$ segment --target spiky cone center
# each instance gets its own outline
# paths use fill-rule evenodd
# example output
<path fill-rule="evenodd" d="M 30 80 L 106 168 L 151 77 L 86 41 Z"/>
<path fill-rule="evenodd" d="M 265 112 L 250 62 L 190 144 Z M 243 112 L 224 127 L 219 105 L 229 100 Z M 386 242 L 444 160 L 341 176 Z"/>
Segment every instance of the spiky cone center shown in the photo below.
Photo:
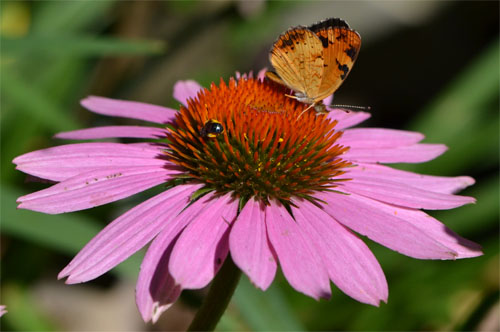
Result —
<path fill-rule="evenodd" d="M 273 198 L 287 205 L 294 196 L 311 200 L 314 192 L 332 189 L 345 168 L 352 165 L 339 157 L 349 149 L 336 143 L 342 132 L 333 130 L 337 122 L 329 120 L 325 115 L 315 113 L 313 109 L 301 114 L 308 106 L 284 95 L 288 91 L 274 83 L 249 78 L 237 80 L 231 79 L 227 85 L 222 80 L 218 86 L 213 83 L 210 88 L 201 90 L 195 99 L 188 100 L 188 106 L 181 108 L 167 134 L 170 149 L 166 152 L 172 162 L 182 167 L 186 171 L 180 176 L 186 181 L 192 180 L 204 183 L 206 190 L 212 190 L 220 194 L 229 193 L 244 202 L 253 197 L 267 204 Z M 207 135 L 207 128 L 215 130 L 215 124 L 219 124 L 224 128 L 221 133 Z"/>

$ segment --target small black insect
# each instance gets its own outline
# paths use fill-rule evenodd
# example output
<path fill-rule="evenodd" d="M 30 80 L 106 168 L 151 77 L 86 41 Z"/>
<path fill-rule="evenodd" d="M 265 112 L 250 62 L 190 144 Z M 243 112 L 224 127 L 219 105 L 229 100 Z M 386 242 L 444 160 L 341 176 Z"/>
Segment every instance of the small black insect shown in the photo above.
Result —
<path fill-rule="evenodd" d="M 205 123 L 200 132 L 201 136 L 203 137 L 214 138 L 216 137 L 224 131 L 224 128 L 220 122 L 216 120 L 212 119 Z"/>

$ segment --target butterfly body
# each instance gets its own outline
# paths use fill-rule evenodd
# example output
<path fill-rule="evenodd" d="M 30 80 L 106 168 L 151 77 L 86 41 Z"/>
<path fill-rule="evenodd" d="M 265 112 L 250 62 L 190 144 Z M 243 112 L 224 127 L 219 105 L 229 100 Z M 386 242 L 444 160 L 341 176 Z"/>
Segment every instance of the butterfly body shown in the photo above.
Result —
<path fill-rule="evenodd" d="M 334 93 L 343 82 L 349 73 L 357 57 L 361 44 L 361 39 L 358 33 L 350 28 L 345 21 L 337 18 L 331 18 L 307 27 L 298 26 L 290 29 L 283 33 L 274 44 L 270 54 L 270 60 L 276 72 L 267 72 L 266 76 L 270 79 L 289 88 L 295 92 L 294 98 L 303 103 L 308 104 L 320 113 L 327 112 L 322 100 Z"/>

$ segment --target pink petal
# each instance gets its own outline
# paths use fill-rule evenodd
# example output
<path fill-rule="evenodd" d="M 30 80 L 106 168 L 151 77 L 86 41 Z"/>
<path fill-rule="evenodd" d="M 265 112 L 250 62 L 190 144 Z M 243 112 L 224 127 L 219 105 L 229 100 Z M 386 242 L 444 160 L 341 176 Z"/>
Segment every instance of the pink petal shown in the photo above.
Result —
<path fill-rule="evenodd" d="M 132 195 L 150 188 L 167 181 L 172 173 L 160 167 L 144 166 L 146 167 L 132 167 L 122 168 L 110 167 L 81 174 L 54 185 L 46 189 L 18 198 L 20 208 L 52 214 L 62 213 L 86 209 L 109 203 Z"/>
<path fill-rule="evenodd" d="M 384 212 L 397 214 L 398 217 L 411 224 L 454 251 L 459 254 L 454 258 L 458 259 L 463 258 L 476 257 L 482 255 L 481 247 L 480 245 L 462 237 L 461 237 L 436 219 L 421 211 L 417 210 L 396 207 L 374 201 L 373 204 L 377 208 Z"/>
<path fill-rule="evenodd" d="M 323 211 L 308 201 L 296 202 L 299 208 L 292 208 L 295 219 L 301 228 L 309 233 L 309 236 L 313 241 L 328 271 L 330 279 L 344 292 L 358 301 L 378 306 L 380 301 L 387 302 L 388 292 L 388 286 L 383 272 L 378 262 L 367 246 L 361 240 Z"/>
<path fill-rule="evenodd" d="M 156 142 L 139 142 L 131 143 L 127 144 L 127 145 L 135 147 L 147 149 L 156 151 L 160 154 L 156 157 L 163 157 L 165 156 L 164 151 L 169 148 L 168 144 L 167 143 L 163 143 L 159 141 L 154 141 Z"/>
<path fill-rule="evenodd" d="M 81 143 L 79 144 L 69 144 L 31 152 L 20 156 L 14 159 L 13 163 L 17 165 L 16 169 L 31 175 L 42 178 L 55 181 L 62 181 L 75 176 L 79 174 L 112 166 L 117 168 L 131 166 L 145 166 L 160 167 L 168 164 L 160 147 L 155 147 L 149 143 L 140 145 L 113 143 Z"/>
<path fill-rule="evenodd" d="M 253 78 L 253 71 L 251 71 L 248 73 L 244 73 L 242 74 L 238 71 L 236 71 L 235 76 L 236 80 L 238 81 L 242 79 L 242 80 L 246 80 L 250 78 Z"/>
<path fill-rule="evenodd" d="M 166 191 L 144 202 L 130 210 L 116 219 L 107 226 L 83 248 L 67 266 L 58 275 L 59 279 L 69 276 L 66 282 L 70 284 L 84 282 L 95 278 L 105 273 L 137 251 L 153 239 L 162 229 L 166 228 L 187 205 L 193 192 L 199 189 L 202 185 L 180 185 Z"/>
<path fill-rule="evenodd" d="M 447 149 L 445 145 L 437 144 L 417 144 L 408 146 L 392 148 L 352 148 L 343 155 L 342 158 L 350 161 L 370 163 L 416 163 L 425 162 L 434 159 L 445 152 Z"/>
<path fill-rule="evenodd" d="M 152 127 L 130 126 L 105 126 L 101 127 L 90 128 L 66 132 L 59 133 L 54 136 L 55 138 L 64 139 L 75 139 L 79 140 L 92 139 L 117 138 L 125 137 L 126 138 L 165 138 L 165 129 Z"/>
<path fill-rule="evenodd" d="M 458 253 L 441 242 L 433 236 L 416 227 L 397 215 L 398 208 L 389 206 L 393 208 L 391 212 L 381 209 L 380 206 L 387 205 L 353 193 L 349 195 L 331 192 L 333 193 L 320 193 L 315 196 L 323 200 L 328 204 L 322 205 L 323 209 L 336 220 L 356 232 L 366 236 L 372 240 L 381 244 L 393 250 L 408 256 L 421 259 L 455 259 L 458 255 Z"/>
<path fill-rule="evenodd" d="M 273 280 L 275 275 L 277 266 L 276 259 L 271 250 L 266 233 L 265 220 L 265 206 L 252 198 L 246 204 L 240 213 L 230 233 L 229 242 L 232 259 L 235 263 L 250 279 L 257 287 L 263 290 L 267 289 Z"/>
<path fill-rule="evenodd" d="M 159 318 L 160 314 L 169 308 L 179 295 L 182 289 L 180 285 L 176 284 L 174 279 L 170 273 L 168 267 L 170 263 L 172 250 L 178 238 L 178 234 L 183 230 L 185 226 L 191 222 L 200 215 L 201 211 L 205 209 L 211 209 L 207 205 L 207 198 L 214 197 L 210 193 L 209 196 L 198 200 L 185 209 L 181 214 L 176 216 L 175 219 L 168 223 L 162 231 L 153 242 L 148 251 L 141 266 L 141 270 L 138 281 L 136 291 L 136 301 L 142 316 L 145 321 L 153 320 L 153 323 Z"/>
<path fill-rule="evenodd" d="M 165 228 L 154 240 L 148 250 L 142 262 L 136 288 L 136 302 L 143 319 L 146 323 L 151 320 L 155 323 L 163 312 L 167 310 L 178 298 L 182 290 L 180 286 L 176 284 L 174 279 L 168 269 L 170 259 L 172 250 L 178 235 L 188 222 L 188 218 L 182 218 L 175 222 L 170 222 L 169 227 Z"/>
<path fill-rule="evenodd" d="M 323 100 L 324 105 L 328 105 L 327 106 L 331 105 L 331 104 L 333 100 L 334 95 L 333 94 L 329 96 L 324 99 Z"/>
<path fill-rule="evenodd" d="M 230 194 L 220 197 L 210 194 L 203 198 L 205 205 L 192 220 L 180 236 L 173 250 L 169 264 L 169 270 L 176 281 L 183 289 L 196 289 L 205 287 L 213 278 L 226 258 L 229 248 L 228 239 L 230 226 L 235 219 L 238 208 L 238 200 L 231 198 Z"/>
<path fill-rule="evenodd" d="M 171 233 L 166 233 L 165 237 L 160 239 L 164 232 L 155 239 L 149 248 L 142 262 L 136 288 L 136 302 L 139 310 L 144 321 L 156 323 L 162 313 L 169 309 L 176 301 L 180 295 L 182 290 L 180 286 L 175 284 L 175 281 L 168 270 L 168 266 L 172 249 L 175 242 L 170 238 Z M 171 243 L 166 249 L 162 247 L 167 242 Z M 167 240 L 163 238 L 169 237 Z"/>
<path fill-rule="evenodd" d="M 346 128 L 351 127 L 360 123 L 371 117 L 371 114 L 366 112 L 348 111 L 337 109 L 330 109 L 330 111 L 326 117 L 330 119 L 339 121 L 335 128 L 337 130 L 345 129 Z"/>
<path fill-rule="evenodd" d="M 352 180 L 343 182 L 339 185 L 339 189 L 355 193 L 384 202 L 405 207 L 420 209 L 429 209 L 433 210 L 440 209 L 449 209 L 458 207 L 467 204 L 476 202 L 473 197 L 461 196 L 434 192 L 408 186 L 402 183 L 389 180 L 372 177 L 360 176 L 354 176 Z"/>
<path fill-rule="evenodd" d="M 94 96 L 89 96 L 81 101 L 81 105 L 91 111 L 100 114 L 111 116 L 122 117 L 142 120 L 157 123 L 164 124 L 173 120 L 178 111 L 176 110 L 164 107 L 140 102 L 120 100 Z"/>
<path fill-rule="evenodd" d="M 351 149 L 356 148 L 393 148 L 401 146 L 406 146 L 415 144 L 422 140 L 424 137 L 421 133 L 400 130 L 372 128 L 355 128 L 345 130 L 342 136 L 338 139 L 337 143 L 345 146 L 349 146 Z"/>
<path fill-rule="evenodd" d="M 270 242 L 279 260 L 282 271 L 291 286 L 298 291 L 303 293 L 316 299 L 323 298 L 329 298 L 331 293 L 329 282 L 328 274 L 320 257 L 313 245 L 312 240 L 295 221 L 281 204 L 272 201 L 271 206 L 266 208 L 266 227 Z"/>
<path fill-rule="evenodd" d="M 9 311 L 6 310 L 6 306 L 4 305 L 0 305 L 0 317 L 1 317 Z"/>
<path fill-rule="evenodd" d="M 257 79 L 261 81 L 263 81 L 265 79 L 265 75 L 267 71 L 267 68 L 264 68 L 260 70 L 257 75 Z"/>
<path fill-rule="evenodd" d="M 187 100 L 196 98 L 198 93 L 203 87 L 199 85 L 196 81 L 190 80 L 186 80 L 184 81 L 179 81 L 174 85 L 173 94 L 174 98 L 180 102 L 185 106 L 187 106 Z"/>
<path fill-rule="evenodd" d="M 373 164 L 358 163 L 356 167 L 348 168 L 346 174 L 341 175 L 340 178 L 354 178 L 358 177 L 367 178 L 367 177 L 393 181 L 404 185 L 440 193 L 449 194 L 459 191 L 475 183 L 473 178 L 467 176 L 449 177 L 443 177 L 427 175 L 404 171 L 381 165 Z"/>

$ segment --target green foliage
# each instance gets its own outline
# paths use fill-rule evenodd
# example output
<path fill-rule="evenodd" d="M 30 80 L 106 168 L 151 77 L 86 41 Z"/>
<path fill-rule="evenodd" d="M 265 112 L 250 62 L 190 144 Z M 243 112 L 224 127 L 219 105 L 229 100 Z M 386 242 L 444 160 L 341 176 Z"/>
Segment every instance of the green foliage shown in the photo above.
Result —
<path fill-rule="evenodd" d="M 452 84 L 443 91 L 441 95 L 420 113 L 420 117 L 413 122 L 410 129 L 425 133 L 427 143 L 444 143 L 449 147 L 449 151 L 442 157 L 427 163 L 406 166 L 405 168 L 427 173 L 437 169 L 443 174 L 457 174 L 467 169 L 478 167 L 480 172 L 482 167 L 490 167 L 498 162 L 499 142 L 499 122 L 498 103 L 499 81 L 498 76 L 499 70 L 500 42 L 496 41 L 481 53 L 475 61 L 460 74 Z"/>
<path fill-rule="evenodd" d="M 302 331 L 304 328 L 294 315 L 292 310 L 287 302 L 281 289 L 275 285 L 271 285 L 265 293 L 255 288 L 246 277 L 242 277 L 234 297 L 234 303 L 240 316 L 240 320 L 245 323 L 250 330 L 257 331 L 266 331 L 270 330 L 281 331 Z"/>
<path fill-rule="evenodd" d="M 62 36 L 40 37 L 36 36 L 22 39 L 0 39 L 3 49 L 3 56 L 7 57 L 23 57 L 35 54 L 57 58 L 61 58 L 70 56 L 75 57 L 122 55 L 151 54 L 163 52 L 163 43 L 156 41 L 127 41 L 114 38 L 108 38 L 76 35 L 78 36 L 74 36 L 60 35 Z"/>
<path fill-rule="evenodd" d="M 2 317 L 10 327 L 8 330 L 27 331 L 57 331 L 57 327 L 44 316 L 34 304 L 34 295 L 29 290 L 19 285 L 12 284 L 8 284 L 2 286 L 2 298 L 8 305 L 8 314 L 4 317 Z M 3 325 L 3 330 L 6 330 L 5 325 Z"/>

